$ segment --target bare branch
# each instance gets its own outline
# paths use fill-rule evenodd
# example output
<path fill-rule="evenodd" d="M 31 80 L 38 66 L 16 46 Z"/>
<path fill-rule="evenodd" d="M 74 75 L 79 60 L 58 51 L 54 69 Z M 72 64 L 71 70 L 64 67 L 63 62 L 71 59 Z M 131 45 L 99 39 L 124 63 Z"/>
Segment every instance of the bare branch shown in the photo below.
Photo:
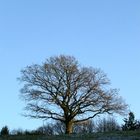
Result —
<path fill-rule="evenodd" d="M 41 65 L 32 65 L 27 67 L 21 71 L 21 78 L 18 79 L 25 84 L 21 90 L 21 97 L 25 100 L 27 104 L 26 109 L 29 113 L 28 116 L 33 118 L 50 119 L 59 120 L 65 123 L 67 130 L 69 126 L 72 127 L 72 123 L 81 122 L 93 118 L 98 115 L 105 113 L 117 113 L 122 115 L 127 110 L 127 106 L 120 96 L 118 96 L 118 90 L 109 88 L 110 82 L 105 73 L 99 69 L 85 67 L 81 67 L 78 63 L 74 57 L 61 55 L 57 57 L 52 57 L 48 59 Z M 72 130 L 70 129 L 65 131 Z"/>

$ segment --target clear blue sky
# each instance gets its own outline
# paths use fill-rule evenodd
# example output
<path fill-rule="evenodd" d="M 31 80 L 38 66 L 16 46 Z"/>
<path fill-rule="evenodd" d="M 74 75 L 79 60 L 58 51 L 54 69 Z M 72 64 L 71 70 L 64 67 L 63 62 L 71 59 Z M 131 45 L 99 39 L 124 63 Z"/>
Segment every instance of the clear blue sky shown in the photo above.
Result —
<path fill-rule="evenodd" d="M 17 80 L 20 75 L 20 70 L 28 65 L 35 63 L 39 64 L 51 56 L 62 54 L 75 56 L 82 65 L 100 68 L 108 75 L 112 83 L 112 87 L 121 89 L 119 93 L 126 101 L 130 105 L 130 109 L 136 114 L 136 118 L 140 120 L 140 113 L 139 109 L 140 101 L 140 29 L 140 0 L 4 0 L 0 2 L 0 66 L 1 64 L 0 73 L 0 128 L 5 125 L 8 125 L 12 129 L 16 128 L 33 129 L 43 124 L 42 121 L 33 120 L 22 117 L 23 109 L 25 105 L 19 98 L 19 91 L 22 86 Z"/>

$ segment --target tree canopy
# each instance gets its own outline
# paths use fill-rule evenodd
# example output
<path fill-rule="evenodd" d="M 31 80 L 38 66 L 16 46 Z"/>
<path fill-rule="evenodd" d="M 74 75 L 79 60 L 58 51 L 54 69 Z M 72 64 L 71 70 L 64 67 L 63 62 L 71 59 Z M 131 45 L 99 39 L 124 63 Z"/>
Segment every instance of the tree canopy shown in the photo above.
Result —
<path fill-rule="evenodd" d="M 60 55 L 61 56 L 51 57 L 44 62 L 44 63 L 40 65 L 36 64 L 28 66 L 21 71 L 21 77 L 18 79 L 24 83 L 24 85 L 21 90 L 21 95 L 23 99 L 25 99 L 27 104 L 25 108 L 28 112 L 27 116 L 34 117 L 32 118 L 51 119 L 58 120 L 64 123 L 66 127 L 66 133 L 72 133 L 72 128 L 73 124 L 81 122 L 86 121 L 98 115 L 106 113 L 117 113 L 122 115 L 125 111 L 127 107 L 126 103 L 123 100 L 118 94 L 118 90 L 110 88 L 110 81 L 102 70 L 91 67 L 82 67 L 74 57 L 70 56 Z"/>

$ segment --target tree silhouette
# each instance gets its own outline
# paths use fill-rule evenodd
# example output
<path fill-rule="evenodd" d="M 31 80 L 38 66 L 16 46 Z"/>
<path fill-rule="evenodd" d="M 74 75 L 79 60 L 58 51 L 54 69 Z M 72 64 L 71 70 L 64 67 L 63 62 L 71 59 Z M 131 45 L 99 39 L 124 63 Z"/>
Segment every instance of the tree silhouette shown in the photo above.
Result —
<path fill-rule="evenodd" d="M 122 115 L 126 111 L 127 106 L 124 102 L 120 96 L 118 96 L 118 91 L 115 89 L 111 89 L 109 86 L 110 83 L 105 73 L 99 69 L 94 68 L 90 67 L 84 67 L 80 66 L 77 60 L 71 56 L 67 56 L 61 55 L 57 57 L 51 57 L 45 61 L 42 65 L 36 65 L 38 64 L 32 65 L 27 67 L 21 71 L 21 78 L 18 79 L 24 83 L 23 89 L 22 87 L 21 91 L 21 95 L 23 99 L 25 99 L 27 104 L 26 109 L 29 113 L 25 115 L 35 118 L 48 119 L 52 119 L 60 121 L 64 123 L 66 127 L 66 133 L 72 133 L 73 124 L 86 121 L 98 115 L 106 113 L 118 113 Z"/>
<path fill-rule="evenodd" d="M 9 130 L 7 126 L 4 126 L 1 130 L 0 134 L 1 132 L 1 135 L 9 135 Z"/>
<path fill-rule="evenodd" d="M 124 121 L 125 123 L 122 127 L 123 130 L 136 130 L 138 126 L 138 122 L 139 121 L 135 120 L 135 116 L 133 112 L 129 112 L 129 114 L 128 118 L 125 118 Z"/>
<path fill-rule="evenodd" d="M 109 132 L 116 131 L 120 130 L 120 127 L 116 120 L 112 117 L 108 117 L 108 118 L 99 119 L 97 122 L 96 127 L 96 131 L 99 132 Z"/>

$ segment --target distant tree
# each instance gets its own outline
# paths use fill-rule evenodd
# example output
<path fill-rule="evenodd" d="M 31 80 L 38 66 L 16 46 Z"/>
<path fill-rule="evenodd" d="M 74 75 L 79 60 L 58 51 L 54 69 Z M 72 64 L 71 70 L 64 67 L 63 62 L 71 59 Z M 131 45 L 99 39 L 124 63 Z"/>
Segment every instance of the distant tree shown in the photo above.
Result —
<path fill-rule="evenodd" d="M 40 134 L 49 135 L 54 135 L 54 128 L 53 124 L 47 124 L 47 125 L 39 127 L 36 131 L 37 132 Z"/>
<path fill-rule="evenodd" d="M 116 131 L 120 130 L 120 127 L 116 120 L 112 117 L 107 117 L 109 118 L 105 118 L 97 120 L 96 129 L 97 132 L 107 132 Z"/>
<path fill-rule="evenodd" d="M 26 100 L 27 102 L 26 110 L 31 112 L 25 115 L 33 118 L 52 119 L 60 121 L 64 123 L 66 128 L 65 133 L 72 133 L 73 124 L 77 123 L 84 122 L 97 116 L 98 115 L 106 113 L 112 114 L 113 113 L 117 113 L 122 115 L 126 111 L 127 106 L 124 102 L 120 96 L 118 96 L 118 91 L 115 89 L 110 89 L 108 85 L 111 84 L 110 83 L 105 73 L 100 70 L 101 69 L 97 69 L 90 67 L 81 67 L 75 58 L 71 56 L 66 56 L 62 55 L 57 57 L 52 57 L 46 60 L 46 62 L 41 65 L 36 65 L 38 64 L 32 65 L 27 67 L 21 71 L 21 78 L 18 79 L 23 82 L 24 82 L 24 86 L 21 90 L 21 94 L 22 98 Z"/>
<path fill-rule="evenodd" d="M 87 121 L 75 124 L 73 128 L 74 130 L 73 129 L 74 133 L 92 133 L 95 129 L 95 125 L 93 121 L 91 120 L 87 120 Z"/>
<path fill-rule="evenodd" d="M 56 122 L 53 126 L 54 134 L 61 135 L 59 134 L 64 134 L 65 132 L 65 128 L 66 130 L 65 125 L 64 123 L 60 121 L 56 121 Z"/>
<path fill-rule="evenodd" d="M 7 126 L 4 126 L 1 130 L 0 134 L 1 132 L 1 135 L 9 135 L 9 130 Z"/>
<path fill-rule="evenodd" d="M 11 134 L 14 135 L 24 135 L 25 134 L 23 130 L 19 128 L 20 129 L 15 129 L 11 131 Z"/>
<path fill-rule="evenodd" d="M 24 135 L 32 135 L 32 131 L 26 130 L 24 131 Z"/>
<path fill-rule="evenodd" d="M 125 123 L 122 127 L 123 130 L 134 130 L 138 129 L 139 122 L 136 120 L 135 121 L 135 116 L 133 112 L 129 112 L 128 118 L 125 118 L 124 121 Z"/>
<path fill-rule="evenodd" d="M 47 124 L 40 127 L 36 129 L 36 132 L 40 133 L 38 134 L 47 135 L 55 135 L 64 134 L 65 132 L 65 127 L 63 123 L 59 121 L 56 121 L 56 122 L 52 124 L 52 123 Z"/>
<path fill-rule="evenodd" d="M 36 132 L 41 135 L 45 135 L 46 130 L 45 127 L 46 126 L 40 126 L 40 127 L 36 129 Z"/>

